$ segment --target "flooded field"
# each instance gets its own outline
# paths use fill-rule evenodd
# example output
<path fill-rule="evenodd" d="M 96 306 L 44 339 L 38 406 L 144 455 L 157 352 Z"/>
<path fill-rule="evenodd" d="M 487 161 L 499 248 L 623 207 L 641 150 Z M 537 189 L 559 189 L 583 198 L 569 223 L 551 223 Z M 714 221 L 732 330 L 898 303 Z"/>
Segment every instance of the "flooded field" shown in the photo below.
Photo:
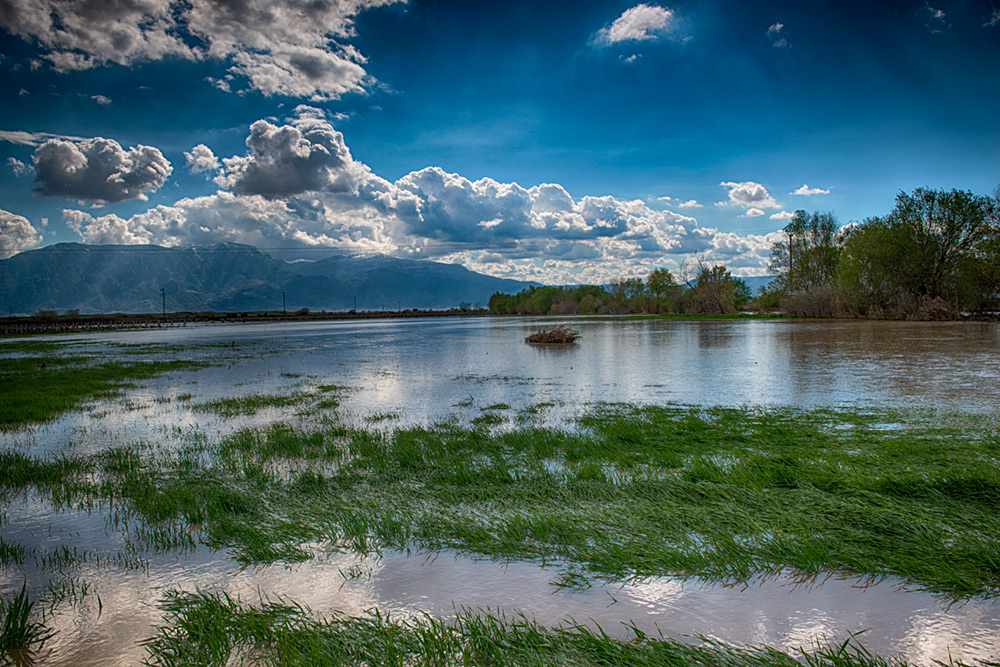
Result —
<path fill-rule="evenodd" d="M 618 572 L 611 557 L 559 542 L 526 555 L 480 536 L 453 536 L 437 542 L 423 532 L 427 517 L 408 517 L 417 528 L 393 528 L 396 517 L 376 517 L 364 537 L 336 543 L 356 516 L 325 517 L 305 500 L 271 499 L 283 512 L 311 517 L 283 525 L 295 538 L 261 547 L 212 525 L 212 516 L 180 521 L 165 509 L 157 524 L 124 470 L 154 468 L 168 481 L 208 460 L 226 464 L 197 471 L 241 483 L 239 498 L 252 497 L 253 475 L 329 494 L 340 470 L 385 446 L 408 455 L 407 442 L 442 433 L 446 452 L 455 438 L 482 438 L 486 449 L 454 454 L 459 462 L 494 456 L 490 448 L 549 438 L 558 441 L 539 461 L 508 459 L 504 475 L 573 484 L 643 489 L 678 474 L 703 484 L 740 467 L 759 472 L 763 464 L 753 440 L 733 461 L 722 449 L 639 463 L 603 453 L 588 460 L 574 434 L 597 433 L 625 451 L 632 440 L 600 425 L 637 416 L 645 439 L 686 418 L 679 407 L 665 416 L 642 412 L 646 406 L 700 406 L 709 425 L 776 410 L 778 425 L 763 419 L 753 433 L 778 433 L 800 415 L 840 449 L 815 458 L 816 471 L 787 484 L 789 455 L 773 457 L 764 489 L 820 486 L 827 469 L 848 468 L 861 479 L 865 466 L 891 466 L 893 456 L 854 451 L 854 442 L 876 443 L 921 421 L 921 437 L 995 442 L 996 405 L 1000 402 L 1000 330 L 995 325 L 785 321 L 569 320 L 581 334 L 580 344 L 563 348 L 528 346 L 523 338 L 551 323 L 526 319 L 454 319 L 206 326 L 140 332 L 33 338 L 60 344 L 54 354 L 113 360 L 188 358 L 193 366 L 136 381 L 119 395 L 92 399 L 49 420 L 0 431 L 0 451 L 18 461 L 78 460 L 81 473 L 55 490 L 44 481 L 4 490 L 1 507 L 0 594 L 10 600 L 25 582 L 34 599 L 45 599 L 46 624 L 54 633 L 35 658 L 43 664 L 136 664 L 147 656 L 139 643 L 163 623 L 158 604 L 170 590 L 225 592 L 248 602 L 285 596 L 322 615 L 338 612 L 359 616 L 372 609 L 402 617 L 452 618 L 462 609 L 531 617 L 547 627 L 572 622 L 599 626 L 615 637 L 635 636 L 632 628 L 697 644 L 699 635 L 737 645 L 766 645 L 791 652 L 857 636 L 868 651 L 917 663 L 1000 660 L 1000 609 L 993 584 L 966 584 L 962 574 L 893 575 L 907 563 L 874 572 L 784 566 L 776 554 L 788 545 L 769 527 L 733 545 L 703 529 L 679 537 L 678 554 L 695 546 L 749 550 L 748 562 L 730 567 L 707 562 L 670 569 L 706 572 L 706 576 L 663 577 L 631 563 Z M 983 472 L 968 473 L 975 492 L 961 502 L 992 508 L 996 457 L 969 455 Z M 254 460 L 258 447 L 288 447 L 293 438 L 297 454 Z M 996 547 L 995 535 L 985 532 L 967 553 Z M 132 486 L 98 488 L 103 476 L 118 474 Z M 385 486 L 374 498 L 406 497 L 404 487 Z M 628 497 L 610 501 L 609 507 L 637 508 Z M 118 502 L 124 489 L 134 494 L 133 504 Z M 440 534 L 462 528 L 461 515 Z M 540 516 L 536 521 L 556 527 L 559 519 Z M 315 443 L 301 434 L 327 433 Z"/>

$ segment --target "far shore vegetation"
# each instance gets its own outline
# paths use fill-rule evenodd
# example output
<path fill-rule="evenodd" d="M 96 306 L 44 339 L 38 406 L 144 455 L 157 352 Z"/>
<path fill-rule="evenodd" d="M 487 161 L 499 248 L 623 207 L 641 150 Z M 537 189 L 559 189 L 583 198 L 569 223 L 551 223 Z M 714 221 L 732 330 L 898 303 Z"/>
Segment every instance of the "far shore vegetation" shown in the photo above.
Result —
<path fill-rule="evenodd" d="M 497 293 L 489 300 L 489 311 L 498 314 L 562 315 L 599 313 L 690 314 L 724 315 L 750 311 L 823 318 L 837 317 L 928 320 L 952 320 L 967 316 L 994 317 L 1000 310 L 1000 188 L 992 198 L 958 190 L 945 191 L 919 188 L 911 193 L 900 192 L 890 214 L 841 227 L 832 213 L 796 212 L 783 231 L 785 239 L 772 244 L 770 270 L 776 277 L 755 296 L 745 282 L 733 276 L 725 266 L 698 262 L 676 273 L 656 268 L 644 280 L 637 277 L 616 280 L 610 286 L 532 287 L 513 295 Z"/>

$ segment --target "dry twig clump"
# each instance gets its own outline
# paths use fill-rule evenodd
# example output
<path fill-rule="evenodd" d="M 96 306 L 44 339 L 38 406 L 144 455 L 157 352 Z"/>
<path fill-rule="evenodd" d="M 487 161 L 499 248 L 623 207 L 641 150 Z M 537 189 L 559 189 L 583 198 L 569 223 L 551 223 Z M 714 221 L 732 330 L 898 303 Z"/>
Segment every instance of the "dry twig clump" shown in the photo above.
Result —
<path fill-rule="evenodd" d="M 552 329 L 540 331 L 525 338 L 526 343 L 541 344 L 573 344 L 581 336 L 578 332 L 564 325 L 560 325 Z"/>

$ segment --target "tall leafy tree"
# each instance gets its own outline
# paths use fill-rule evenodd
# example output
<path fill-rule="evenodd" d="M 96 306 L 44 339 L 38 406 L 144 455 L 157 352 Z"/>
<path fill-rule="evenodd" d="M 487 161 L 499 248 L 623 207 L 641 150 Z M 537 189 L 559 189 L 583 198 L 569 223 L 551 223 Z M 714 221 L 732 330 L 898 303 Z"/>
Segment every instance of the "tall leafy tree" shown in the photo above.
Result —
<path fill-rule="evenodd" d="M 788 241 L 772 244 L 769 270 L 779 276 L 779 287 L 786 293 L 795 292 L 823 286 L 830 286 L 835 282 L 840 255 L 839 225 L 832 213 L 808 213 L 800 209 L 784 229 Z"/>
<path fill-rule="evenodd" d="M 732 276 L 727 268 L 722 265 L 710 266 L 699 263 L 697 268 L 696 283 L 686 294 L 686 311 L 692 313 L 727 314 L 736 312 L 745 306 L 752 298 L 751 290 L 744 281 Z"/>
<path fill-rule="evenodd" d="M 998 200 L 958 190 L 947 191 L 918 188 L 911 194 L 899 192 L 893 211 L 885 217 L 869 219 L 849 232 L 844 241 L 844 251 L 839 275 L 840 285 L 845 296 L 861 314 L 903 314 L 921 301 L 939 298 L 958 308 L 980 310 L 995 301 L 1000 274 Z"/>
<path fill-rule="evenodd" d="M 920 272 L 909 237 L 902 228 L 892 225 L 887 219 L 875 217 L 849 228 L 844 237 L 844 253 L 839 266 L 838 285 L 842 296 L 855 313 L 865 316 L 881 316 L 897 310 L 904 301 L 908 291 L 908 285 L 919 281 Z"/>
<path fill-rule="evenodd" d="M 994 233 L 997 221 L 996 199 L 958 190 L 947 191 L 918 188 L 911 194 L 901 192 L 897 195 L 895 208 L 889 216 L 889 223 L 906 231 L 913 246 L 913 258 L 920 263 L 922 278 L 919 284 L 908 286 L 918 293 L 933 297 L 954 297 L 959 289 L 957 282 L 960 263 L 975 254 L 980 245 Z"/>
<path fill-rule="evenodd" d="M 655 269 L 648 274 L 646 281 L 646 286 L 651 296 L 659 300 L 665 299 L 678 289 L 678 285 L 669 270 L 660 268 L 661 269 Z"/>

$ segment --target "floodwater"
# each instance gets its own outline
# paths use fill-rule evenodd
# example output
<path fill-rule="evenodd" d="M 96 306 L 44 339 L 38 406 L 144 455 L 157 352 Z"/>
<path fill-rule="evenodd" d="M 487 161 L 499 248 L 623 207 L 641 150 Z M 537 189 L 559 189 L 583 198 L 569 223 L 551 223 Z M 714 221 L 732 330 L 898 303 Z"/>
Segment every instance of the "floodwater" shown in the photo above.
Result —
<path fill-rule="evenodd" d="M 194 351 L 223 364 L 160 376 L 128 391 L 125 398 L 98 402 L 48 423 L 0 435 L 0 446 L 33 455 L 92 452 L 112 445 L 143 440 L 170 445 L 194 434 L 216 437 L 240 426 L 310 419 L 294 415 L 295 408 L 267 408 L 252 415 L 226 419 L 197 408 L 199 403 L 222 397 L 315 391 L 321 385 L 341 385 L 339 414 L 360 424 L 379 429 L 452 420 L 467 423 L 487 410 L 507 420 L 500 428 L 517 426 L 531 407 L 531 424 L 572 428 L 572 420 L 600 401 L 651 404 L 915 407 L 992 414 L 1000 400 L 1000 328 L 993 324 L 751 321 L 566 320 L 583 335 L 578 345 L 562 348 L 528 346 L 522 339 L 551 322 L 521 318 L 445 318 L 437 319 L 246 325 L 210 325 L 139 332 L 54 337 L 71 342 L 73 355 L 92 350 L 115 354 L 120 344 L 211 345 Z M 599 625 L 612 634 L 627 636 L 626 624 L 692 641 L 697 633 L 735 644 L 766 644 L 784 649 L 807 648 L 856 633 L 867 649 L 883 656 L 901 655 L 919 665 L 950 658 L 967 661 L 1000 659 L 1000 602 L 976 599 L 958 603 L 903 587 L 898 581 L 864 582 L 850 578 L 799 583 L 790 573 L 733 586 L 657 578 L 580 590 L 557 587 L 558 571 L 529 563 L 494 563 L 451 554 L 385 554 L 381 559 L 323 552 L 314 560 L 291 567 L 241 568 L 224 553 L 200 547 L 190 552 L 149 555 L 149 569 L 134 570 L 111 564 L 84 563 L 74 574 L 92 588 L 77 604 L 59 604 L 47 622 L 57 632 L 38 658 L 45 664 L 136 664 L 144 655 L 136 642 L 151 635 L 160 617 L 155 603 L 171 588 L 229 591 L 249 601 L 278 594 L 306 604 L 319 613 L 361 613 L 373 607 L 405 616 L 423 612 L 447 618 L 460 608 L 522 613 L 550 626 L 570 620 Z M 2 507 L 2 537 L 52 552 L 63 546 L 113 553 L 121 538 L 100 511 L 56 510 L 29 492 Z M 0 591 L 6 599 L 26 581 L 40 595 L 49 576 L 28 561 L 23 568 L 0 568 Z"/>
<path fill-rule="evenodd" d="M 602 402 L 713 405 L 922 407 L 991 414 L 1000 401 L 1000 327 L 993 324 L 825 321 L 706 321 L 567 319 L 583 335 L 578 345 L 567 347 L 528 346 L 523 337 L 553 324 L 549 321 L 524 318 L 439 318 L 431 319 L 204 326 L 57 337 L 74 343 L 73 355 L 92 349 L 115 354 L 114 345 L 201 345 L 189 357 L 222 358 L 226 363 L 199 370 L 167 374 L 149 381 L 126 397 L 0 438 L 0 445 L 14 445 L 31 454 L 71 447 L 80 452 L 140 439 L 168 440 L 191 430 L 211 437 L 244 426 L 294 417 L 287 411 L 265 409 L 252 416 L 224 419 L 196 409 L 196 404 L 217 398 L 290 392 L 328 384 L 344 386 L 339 414 L 363 424 L 376 422 L 390 426 L 426 425 L 451 418 L 470 420 L 492 405 L 508 404 L 507 417 L 539 404 L 534 425 L 566 427 L 591 405 Z M 160 402 L 190 394 L 191 401 Z"/>

